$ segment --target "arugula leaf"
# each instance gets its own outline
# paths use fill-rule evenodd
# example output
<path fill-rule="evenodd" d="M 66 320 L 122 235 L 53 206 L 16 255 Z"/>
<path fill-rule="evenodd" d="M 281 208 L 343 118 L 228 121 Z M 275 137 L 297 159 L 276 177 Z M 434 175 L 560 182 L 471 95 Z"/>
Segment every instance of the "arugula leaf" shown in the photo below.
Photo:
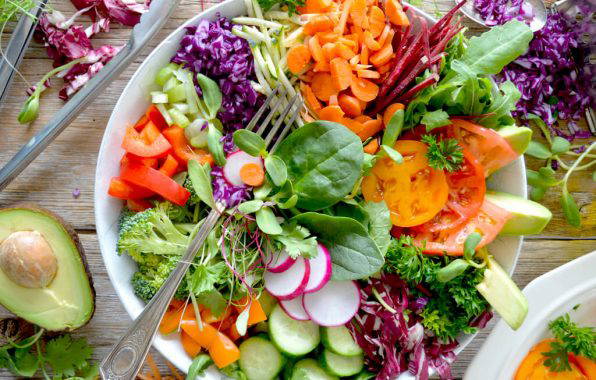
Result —
<path fill-rule="evenodd" d="M 571 320 L 569 314 L 565 314 L 550 322 L 549 328 L 556 340 L 550 343 L 551 350 L 542 354 L 547 358 L 544 362 L 545 366 L 549 367 L 551 371 L 556 372 L 571 370 L 568 358 L 568 354 L 580 355 L 592 360 L 596 360 L 596 332 L 594 328 L 589 326 L 581 327 Z"/>
<path fill-rule="evenodd" d="M 429 166 L 438 170 L 445 170 L 450 172 L 458 171 L 463 163 L 463 154 L 462 149 L 457 140 L 452 138 L 450 139 L 444 139 L 438 142 L 436 137 L 432 135 L 424 135 L 421 140 L 428 145 L 428 150 L 426 154 Z"/>
<path fill-rule="evenodd" d="M 219 291 L 215 290 L 210 291 L 205 291 L 197 295 L 197 302 L 202 305 L 207 309 L 208 309 L 216 316 L 221 316 L 228 304 L 227 300 L 223 296 Z"/>
<path fill-rule="evenodd" d="M 308 258 L 316 257 L 318 253 L 317 246 L 317 241 L 316 237 L 312 236 L 307 228 L 299 225 L 295 222 L 288 222 L 282 228 L 282 234 L 273 236 L 273 238 L 283 244 L 286 252 L 293 258 L 297 258 L 298 256 L 302 256 Z"/>
<path fill-rule="evenodd" d="M 45 348 L 45 362 L 51 366 L 55 376 L 75 376 L 77 371 L 86 367 L 88 360 L 90 360 L 93 350 L 84 338 L 74 339 L 69 335 L 63 335 L 47 342 Z"/>
<path fill-rule="evenodd" d="M 426 132 L 430 131 L 433 129 L 452 124 L 451 123 L 448 113 L 442 110 L 438 110 L 434 111 L 426 112 L 421 119 L 421 123 L 426 126 Z"/>
<path fill-rule="evenodd" d="M 502 125 L 511 124 L 515 122 L 511 115 L 511 111 L 515 109 L 516 104 L 521 97 L 521 93 L 518 89 L 512 82 L 508 80 L 500 85 L 500 91 L 496 91 L 493 95 L 493 99 L 490 106 L 486 112 L 488 115 L 478 120 L 479 123 L 488 128 L 497 128 Z"/>

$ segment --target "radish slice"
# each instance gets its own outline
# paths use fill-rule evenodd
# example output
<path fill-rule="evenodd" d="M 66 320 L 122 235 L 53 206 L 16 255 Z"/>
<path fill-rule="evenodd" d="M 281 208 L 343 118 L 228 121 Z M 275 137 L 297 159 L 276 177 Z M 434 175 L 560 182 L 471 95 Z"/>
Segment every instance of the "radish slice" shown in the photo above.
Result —
<path fill-rule="evenodd" d="M 284 300 L 280 301 L 280 305 L 285 312 L 294 320 L 303 321 L 310 320 L 310 318 L 304 309 L 302 303 L 302 296 L 301 296 L 288 300 Z"/>
<path fill-rule="evenodd" d="M 268 254 L 265 258 L 265 264 L 268 271 L 275 273 L 279 273 L 284 271 L 291 267 L 296 260 L 288 255 L 288 253 L 284 250 L 282 251 Z"/>
<path fill-rule="evenodd" d="M 310 270 L 311 270 L 308 283 L 304 291 L 306 293 L 310 293 L 318 291 L 324 286 L 325 286 L 331 277 L 332 271 L 332 263 L 330 254 L 326 247 L 321 244 L 318 244 L 318 255 L 315 257 L 308 260 L 310 264 Z"/>
<path fill-rule="evenodd" d="M 260 165 L 262 169 L 263 167 L 262 159 L 259 157 L 255 157 L 251 156 L 243 151 L 239 150 L 235 152 L 228 155 L 226 159 L 226 162 L 223 168 L 223 174 L 226 181 L 235 186 L 241 186 L 245 185 L 241 178 L 240 173 L 241 168 L 246 164 L 250 163 L 254 163 Z"/>
<path fill-rule="evenodd" d="M 330 327 L 344 325 L 352 319 L 359 309 L 360 305 L 360 297 L 358 285 L 352 281 L 329 281 L 323 288 L 316 292 L 303 295 L 303 306 L 312 321 L 322 326 L 326 326 Z"/>
<path fill-rule="evenodd" d="M 308 282 L 310 271 L 310 265 L 308 261 L 301 257 L 299 257 L 288 269 L 280 273 L 274 273 L 269 271 L 265 271 L 264 278 L 265 286 L 266 290 L 274 296 L 281 300 L 286 300 L 294 298 L 302 294 Z"/>

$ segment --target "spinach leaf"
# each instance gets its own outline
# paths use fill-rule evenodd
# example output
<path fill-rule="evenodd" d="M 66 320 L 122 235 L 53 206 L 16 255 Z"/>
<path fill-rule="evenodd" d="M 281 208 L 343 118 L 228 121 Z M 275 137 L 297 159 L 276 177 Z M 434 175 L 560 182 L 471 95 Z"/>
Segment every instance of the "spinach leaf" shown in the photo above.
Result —
<path fill-rule="evenodd" d="M 351 192 L 360 175 L 363 161 L 363 153 L 362 144 L 358 136 L 341 124 L 324 121 L 317 121 L 305 125 L 291 133 L 279 146 L 275 153 L 286 163 L 288 174 L 288 178 L 293 184 L 295 193 L 299 196 L 297 207 L 312 211 L 328 207 L 338 202 Z"/>
<path fill-rule="evenodd" d="M 350 218 L 333 216 L 312 212 L 307 212 L 296 216 L 291 219 L 309 229 L 310 232 L 318 237 L 318 241 L 325 245 L 329 250 L 333 264 L 333 270 L 332 279 L 337 280 L 353 280 L 369 277 L 380 270 L 384 262 L 383 256 L 376 244 L 371 238 L 362 224 Z"/>
<path fill-rule="evenodd" d="M 366 224 L 364 224 L 368 229 L 369 235 L 376 243 L 382 255 L 385 255 L 388 249 L 391 239 L 390 230 L 391 232 L 392 224 L 390 217 L 390 212 L 385 202 L 381 201 L 382 202 L 365 202 L 361 205 L 367 213 L 369 217 Z"/>
<path fill-rule="evenodd" d="M 195 192 L 201 201 L 202 201 L 212 208 L 215 208 L 215 202 L 212 189 L 210 173 L 210 167 L 208 163 L 201 165 L 195 160 L 189 160 L 188 165 L 188 174 Z"/>
<path fill-rule="evenodd" d="M 494 27 L 481 35 L 470 39 L 467 49 L 463 53 L 460 59 L 465 63 L 478 75 L 494 75 L 499 73 L 508 64 L 527 51 L 529 44 L 533 37 L 532 29 L 523 22 L 516 20 L 512 20 L 503 25 Z"/>

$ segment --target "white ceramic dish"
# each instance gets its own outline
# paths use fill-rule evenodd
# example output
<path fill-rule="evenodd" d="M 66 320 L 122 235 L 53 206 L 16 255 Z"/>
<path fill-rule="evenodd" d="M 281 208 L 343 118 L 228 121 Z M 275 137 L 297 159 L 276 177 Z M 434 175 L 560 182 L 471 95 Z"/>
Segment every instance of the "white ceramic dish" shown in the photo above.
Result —
<path fill-rule="evenodd" d="M 521 328 L 515 332 L 509 328 L 502 319 L 493 330 L 467 370 L 464 379 L 469 380 L 483 379 L 500 380 L 511 380 L 515 373 L 521 361 L 532 347 L 541 340 L 550 337 L 548 329 L 548 322 L 568 312 L 572 320 L 581 325 L 596 326 L 596 254 L 595 250 L 537 278 L 528 284 L 523 291 L 529 302 L 529 312 L 525 321 Z M 573 311 L 575 305 L 580 305 L 577 309 Z"/>
<path fill-rule="evenodd" d="M 132 318 L 137 318 L 145 304 L 134 295 L 130 279 L 136 268 L 134 263 L 129 257 L 116 255 L 116 248 L 119 215 L 122 207 L 122 201 L 111 197 L 107 194 L 110 179 L 119 174 L 119 161 L 124 152 L 120 146 L 127 125 L 134 124 L 150 104 L 149 92 L 155 90 L 153 82 L 156 74 L 160 68 L 167 64 L 178 48 L 179 42 L 184 35 L 186 26 L 196 24 L 201 19 L 214 19 L 218 13 L 223 16 L 232 17 L 244 14 L 246 9 L 243 0 L 227 0 L 192 18 L 167 37 L 144 61 L 135 73 L 123 91 L 116 105 L 106 128 L 101 145 L 96 169 L 95 186 L 95 210 L 96 224 L 101 252 L 111 281 L 124 307 Z M 526 184 L 524 161 L 520 158 L 507 167 L 494 174 L 490 181 L 495 189 L 526 197 Z M 491 252 L 507 271 L 513 272 L 521 247 L 522 237 L 499 237 L 491 246 Z M 157 336 L 153 344 L 166 358 L 183 371 L 187 371 L 191 360 L 182 349 L 177 336 Z M 458 353 L 473 339 L 472 335 L 461 337 Z M 435 19 L 411 6 L 411 11 L 434 23 Z"/>

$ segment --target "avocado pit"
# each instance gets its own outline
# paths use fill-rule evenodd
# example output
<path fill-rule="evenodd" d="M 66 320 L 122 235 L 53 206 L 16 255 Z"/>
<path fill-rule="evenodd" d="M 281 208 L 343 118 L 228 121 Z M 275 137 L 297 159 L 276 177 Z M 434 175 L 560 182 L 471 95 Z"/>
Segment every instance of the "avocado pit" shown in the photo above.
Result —
<path fill-rule="evenodd" d="M 56 275 L 58 267 L 56 256 L 51 247 L 45 239 L 42 234 L 37 231 L 17 231 L 9 235 L 0 245 L 0 268 L 10 280 L 19 285 L 28 288 L 37 289 L 44 288 L 50 285 Z"/>

